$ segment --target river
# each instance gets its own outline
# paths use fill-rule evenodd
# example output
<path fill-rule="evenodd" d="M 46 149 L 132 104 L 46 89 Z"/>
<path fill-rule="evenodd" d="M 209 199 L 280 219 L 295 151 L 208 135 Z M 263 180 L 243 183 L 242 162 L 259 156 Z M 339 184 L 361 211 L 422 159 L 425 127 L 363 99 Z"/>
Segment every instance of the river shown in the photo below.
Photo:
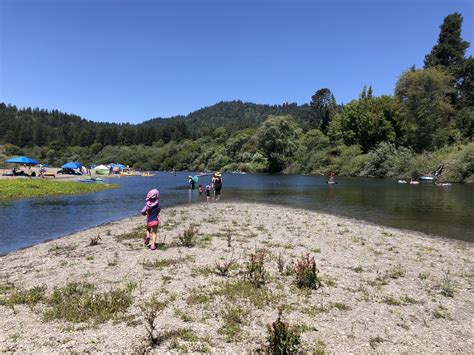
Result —
<path fill-rule="evenodd" d="M 325 177 L 295 175 L 223 174 L 224 187 L 222 201 L 263 202 L 301 208 L 350 217 L 387 226 L 414 230 L 455 239 L 474 242 L 474 186 L 457 184 L 447 187 L 438 187 L 431 183 L 423 183 L 419 185 L 399 184 L 395 181 L 386 179 L 350 178 L 337 178 L 337 185 L 327 185 Z M 144 197 L 149 189 L 156 187 L 160 189 L 162 206 L 167 207 L 187 203 L 196 203 L 199 198 L 197 190 L 191 191 L 187 189 L 187 172 L 179 172 L 175 175 L 165 172 L 158 172 L 152 177 L 135 176 L 109 180 L 119 184 L 121 188 L 90 194 L 67 196 L 49 196 L 0 202 L 0 254 L 6 253 L 111 221 L 137 215 L 144 204 Z M 199 184 L 209 184 L 211 177 L 200 177 Z"/>

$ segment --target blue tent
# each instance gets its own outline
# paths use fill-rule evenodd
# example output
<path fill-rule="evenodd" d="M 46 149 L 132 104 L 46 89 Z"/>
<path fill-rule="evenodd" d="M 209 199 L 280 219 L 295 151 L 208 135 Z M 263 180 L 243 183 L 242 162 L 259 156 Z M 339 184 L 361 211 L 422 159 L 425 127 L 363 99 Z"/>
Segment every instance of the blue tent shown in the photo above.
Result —
<path fill-rule="evenodd" d="M 82 166 L 82 164 L 78 162 L 68 162 L 61 166 L 61 168 L 78 169 L 80 169 Z"/>
<path fill-rule="evenodd" d="M 30 165 L 35 165 L 40 164 L 35 160 L 25 156 L 21 156 L 19 157 L 14 157 L 5 161 L 5 163 L 12 163 Z"/>

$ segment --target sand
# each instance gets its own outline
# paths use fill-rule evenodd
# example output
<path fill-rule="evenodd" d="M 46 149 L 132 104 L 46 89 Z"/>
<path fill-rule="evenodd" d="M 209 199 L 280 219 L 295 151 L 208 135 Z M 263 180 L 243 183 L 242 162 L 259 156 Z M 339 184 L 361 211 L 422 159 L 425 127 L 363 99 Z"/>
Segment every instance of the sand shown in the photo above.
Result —
<path fill-rule="evenodd" d="M 0 300 L 8 299 L 14 291 L 44 285 L 46 300 L 30 305 L 0 305 L 0 351 L 28 353 L 87 352 L 184 352 L 247 353 L 265 347 L 268 334 L 267 326 L 277 319 L 277 306 L 283 306 L 283 321 L 296 328 L 301 338 L 300 350 L 307 352 L 322 351 L 333 353 L 470 353 L 474 352 L 473 315 L 473 244 L 369 224 L 365 222 L 321 213 L 270 205 L 220 202 L 163 209 L 159 238 L 163 244 L 154 252 L 144 246 L 141 232 L 133 239 L 120 239 L 123 235 L 143 225 L 144 217 L 138 216 L 107 224 L 0 257 Z M 79 323 L 62 320 L 45 320 L 44 315 L 50 307 L 47 300 L 55 290 L 71 282 L 88 282 L 94 284 L 99 292 L 129 287 L 134 302 L 126 311 L 105 322 L 87 321 Z M 242 285 L 250 253 L 265 248 L 266 282 L 253 298 L 242 296 L 236 288 L 226 293 L 226 287 Z M 299 289 L 292 273 L 293 263 L 307 253 L 314 256 L 323 286 L 315 290 Z M 151 346 L 144 324 L 145 302 L 154 298 L 167 304 L 156 319 L 158 342 Z M 178 237 L 194 223 L 198 232 L 196 245 L 192 247 L 179 246 Z M 234 258 L 237 264 L 227 277 L 219 276 L 215 265 Z M 98 245 L 90 246 L 90 238 L 98 235 L 102 238 Z M 161 261 L 165 264 L 151 269 L 148 262 Z M 286 263 L 281 273 L 278 269 L 278 258 Z"/>

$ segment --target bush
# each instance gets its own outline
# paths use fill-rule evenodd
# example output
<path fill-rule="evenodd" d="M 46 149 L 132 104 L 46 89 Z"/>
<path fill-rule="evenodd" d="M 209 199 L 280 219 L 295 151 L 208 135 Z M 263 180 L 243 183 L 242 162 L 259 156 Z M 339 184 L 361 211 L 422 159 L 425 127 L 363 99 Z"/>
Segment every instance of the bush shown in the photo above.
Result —
<path fill-rule="evenodd" d="M 316 264 L 313 256 L 308 254 L 295 262 L 294 268 L 296 279 L 296 285 L 300 288 L 318 289 L 321 285 L 318 275 L 319 270 L 316 268 Z"/>
<path fill-rule="evenodd" d="M 264 265 L 264 261 L 266 254 L 266 249 L 259 249 L 254 253 L 250 254 L 249 261 L 246 265 L 245 279 L 249 281 L 254 287 L 259 288 L 265 283 L 267 278 L 266 271 Z"/>
<path fill-rule="evenodd" d="M 195 244 L 195 238 L 198 232 L 198 231 L 194 225 L 190 225 L 188 229 L 184 230 L 184 232 L 178 236 L 179 244 L 182 246 L 189 247 L 193 247 Z"/>
<path fill-rule="evenodd" d="M 362 176 L 379 177 L 403 175 L 407 173 L 407 169 L 411 164 L 413 157 L 413 153 L 409 149 L 401 147 L 398 150 L 395 145 L 391 143 L 383 142 L 376 146 L 376 148 L 370 151 L 367 156 L 367 160 L 361 172 Z"/>
<path fill-rule="evenodd" d="M 298 332 L 292 327 L 291 327 L 286 323 L 281 320 L 282 312 L 280 308 L 277 320 L 268 326 L 268 330 L 269 334 L 267 338 L 267 346 L 265 350 L 266 354 L 293 354 L 298 352 L 300 343 L 300 336 Z"/>

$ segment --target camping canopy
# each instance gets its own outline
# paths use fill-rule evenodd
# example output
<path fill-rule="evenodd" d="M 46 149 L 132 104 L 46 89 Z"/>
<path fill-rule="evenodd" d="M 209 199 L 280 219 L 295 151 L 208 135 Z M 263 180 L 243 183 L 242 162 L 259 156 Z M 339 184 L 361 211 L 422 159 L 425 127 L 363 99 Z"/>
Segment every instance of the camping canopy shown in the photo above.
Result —
<path fill-rule="evenodd" d="M 35 160 L 25 156 L 21 156 L 19 157 L 14 157 L 5 161 L 5 163 L 12 163 L 30 165 L 35 165 L 40 164 Z"/>
<path fill-rule="evenodd" d="M 80 169 L 82 166 L 82 164 L 78 162 L 68 162 L 61 166 L 61 168 L 78 169 Z"/>

